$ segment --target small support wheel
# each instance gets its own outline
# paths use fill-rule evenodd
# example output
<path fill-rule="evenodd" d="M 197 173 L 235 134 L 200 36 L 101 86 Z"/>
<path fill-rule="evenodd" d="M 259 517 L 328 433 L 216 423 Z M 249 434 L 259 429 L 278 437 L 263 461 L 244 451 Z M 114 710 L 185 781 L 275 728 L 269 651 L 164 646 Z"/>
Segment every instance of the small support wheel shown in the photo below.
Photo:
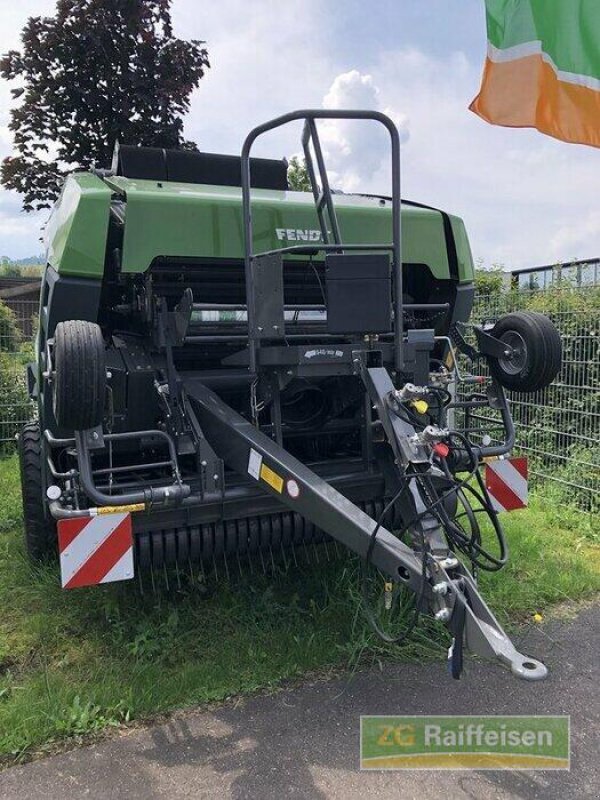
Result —
<path fill-rule="evenodd" d="M 103 419 L 106 387 L 105 345 L 100 327 L 96 324 L 88 321 L 71 320 L 58 323 L 54 336 L 54 381 L 53 408 L 58 427 L 71 431 L 89 429 L 101 424 Z"/>
<path fill-rule="evenodd" d="M 27 554 L 32 562 L 41 562 L 56 552 L 56 528 L 54 520 L 46 514 L 44 496 L 43 459 L 40 426 L 38 422 L 32 422 L 25 425 L 21 431 L 18 441 L 24 521 L 24 532 Z"/>
<path fill-rule="evenodd" d="M 507 356 L 498 358 L 490 357 L 489 361 L 492 374 L 503 387 L 514 391 L 528 393 L 537 391 L 546 387 L 552 382 L 560 370 L 562 358 L 562 347 L 560 335 L 553 323 L 544 315 L 534 312 L 514 312 L 501 316 L 490 333 L 507 346 Z"/>

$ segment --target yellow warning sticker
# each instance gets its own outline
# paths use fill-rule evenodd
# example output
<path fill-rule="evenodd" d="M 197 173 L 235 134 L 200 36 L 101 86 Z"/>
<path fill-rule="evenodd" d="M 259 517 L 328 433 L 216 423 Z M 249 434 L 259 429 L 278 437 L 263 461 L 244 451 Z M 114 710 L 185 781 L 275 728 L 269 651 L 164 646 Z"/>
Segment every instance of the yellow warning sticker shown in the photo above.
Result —
<path fill-rule="evenodd" d="M 260 477 L 276 491 L 282 494 L 284 482 L 282 478 L 276 473 L 263 463 L 262 464 L 260 470 Z"/>

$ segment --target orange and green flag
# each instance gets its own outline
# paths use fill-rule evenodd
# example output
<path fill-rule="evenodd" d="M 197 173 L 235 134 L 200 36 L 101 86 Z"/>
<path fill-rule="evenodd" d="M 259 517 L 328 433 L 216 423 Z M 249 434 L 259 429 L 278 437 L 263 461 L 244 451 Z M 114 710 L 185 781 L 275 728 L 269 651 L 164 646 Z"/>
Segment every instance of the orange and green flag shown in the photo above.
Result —
<path fill-rule="evenodd" d="M 491 124 L 514 127 L 532 127 L 561 140 L 600 147 L 600 0 L 486 0 L 488 50 L 480 92 L 469 108 Z"/>

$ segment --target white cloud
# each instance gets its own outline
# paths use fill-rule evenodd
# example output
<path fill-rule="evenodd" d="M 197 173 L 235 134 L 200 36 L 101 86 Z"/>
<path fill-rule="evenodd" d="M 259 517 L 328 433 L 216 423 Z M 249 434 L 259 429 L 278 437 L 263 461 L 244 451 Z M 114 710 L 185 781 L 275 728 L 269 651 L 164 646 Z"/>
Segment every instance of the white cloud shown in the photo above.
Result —
<path fill-rule="evenodd" d="M 332 185 L 351 191 L 364 190 L 375 175 L 385 168 L 384 163 L 390 160 L 389 136 L 383 127 L 377 123 L 353 120 L 328 120 L 321 123 L 319 132 Z M 403 142 L 409 138 L 408 117 L 393 109 L 383 106 L 380 91 L 369 74 L 362 74 L 356 69 L 336 76 L 323 100 L 323 108 L 354 110 L 358 109 L 383 111 L 393 118 L 399 128 Z"/>
<path fill-rule="evenodd" d="M 204 4 L 200 16 L 196 5 L 189 2 L 174 3 L 173 13 L 176 35 L 190 37 L 196 36 L 207 40 L 211 67 L 194 96 L 191 111 L 185 122 L 186 135 L 199 142 L 201 149 L 239 154 L 246 135 L 252 127 L 294 109 L 320 106 L 324 90 L 337 72 L 329 60 L 329 49 L 322 39 L 324 10 L 318 0 L 287 0 L 283 3 L 272 0 L 253 0 L 252 4 L 237 0 L 223 0 L 216 4 Z M 253 152 L 257 155 L 281 157 L 297 152 L 300 140 L 300 125 L 295 125 L 259 138 Z"/>
<path fill-rule="evenodd" d="M 319 0 L 252 0 L 223 0 L 213 4 L 176 0 L 173 5 L 174 32 L 181 37 L 206 39 L 212 66 L 193 97 L 191 112 L 185 122 L 186 135 L 206 150 L 239 153 L 247 131 L 264 120 L 301 107 L 368 107 L 388 112 L 397 120 L 402 133 L 402 192 L 405 197 L 440 206 L 465 218 L 475 255 L 487 261 L 519 266 L 600 255 L 600 235 L 597 219 L 598 150 L 556 142 L 533 131 L 503 129 L 488 125 L 466 110 L 479 85 L 481 65 L 461 52 L 438 57 L 414 45 L 377 53 L 376 46 L 360 47 L 362 31 L 344 31 L 344 20 Z M 375 125 L 339 123 L 325 126 L 322 133 L 331 169 L 342 188 L 389 192 L 387 137 Z M 13 6 L 0 4 L 0 53 L 18 44 L 18 31 L 29 14 L 47 13 L 55 6 L 54 0 L 21 0 L 18 16 Z M 3 206 L 0 251 L 36 252 L 39 242 L 23 230 L 15 197 L 10 207 Z M 299 126 L 283 133 L 266 137 L 256 148 L 256 155 L 289 156 L 299 150 Z M 0 81 L 0 128 L 6 127 L 10 102 L 7 85 Z M 421 31 L 404 31 L 404 41 L 428 37 Z M 353 39 L 357 47 L 340 48 L 341 37 Z M 6 138 L 1 131 L 0 156 L 8 152 Z M 386 16 L 375 4 L 371 13 Z"/>
<path fill-rule="evenodd" d="M 592 219 L 588 222 L 589 209 L 597 207 L 598 186 L 598 150 L 555 141 L 534 131 L 506 129 L 487 125 L 466 109 L 478 89 L 481 65 L 470 64 L 464 54 L 458 52 L 440 60 L 411 48 L 384 53 L 369 69 L 373 86 L 377 87 L 377 101 L 380 107 L 398 109 L 409 122 L 410 136 L 402 147 L 402 193 L 404 197 L 439 206 L 465 219 L 475 254 L 487 263 L 501 263 L 507 266 L 523 266 L 581 257 L 586 258 L 600 254 L 600 232 Z M 366 191 L 386 191 L 387 174 L 383 169 L 370 179 Z M 369 157 L 366 152 L 354 154 L 357 158 Z"/>

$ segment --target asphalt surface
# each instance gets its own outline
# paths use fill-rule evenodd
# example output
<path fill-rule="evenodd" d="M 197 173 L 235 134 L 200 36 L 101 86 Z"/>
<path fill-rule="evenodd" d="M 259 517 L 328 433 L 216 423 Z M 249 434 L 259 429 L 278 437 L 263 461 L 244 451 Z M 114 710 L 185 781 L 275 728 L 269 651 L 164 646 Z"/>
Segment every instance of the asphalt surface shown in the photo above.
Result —
<path fill-rule="evenodd" d="M 459 683 L 450 679 L 444 664 L 384 665 L 383 669 L 289 689 L 271 696 L 259 696 L 211 711 L 191 711 L 174 716 L 169 722 L 151 728 L 132 730 L 105 741 L 0 773 L 0 797 L 7 800 L 51 800 L 64 797 L 101 799 L 208 798 L 366 798 L 377 797 L 474 799 L 515 798 L 574 799 L 600 797 L 600 769 L 598 757 L 600 709 L 600 606 L 583 610 L 575 619 L 526 628 L 519 641 L 522 650 L 543 659 L 552 670 L 548 680 L 537 683 L 520 681 L 495 665 L 468 663 L 468 672 Z M 407 714 L 411 713 L 527 714 L 564 713 L 571 714 L 571 771 L 443 771 L 359 772 L 359 718 L 361 714 Z"/>

